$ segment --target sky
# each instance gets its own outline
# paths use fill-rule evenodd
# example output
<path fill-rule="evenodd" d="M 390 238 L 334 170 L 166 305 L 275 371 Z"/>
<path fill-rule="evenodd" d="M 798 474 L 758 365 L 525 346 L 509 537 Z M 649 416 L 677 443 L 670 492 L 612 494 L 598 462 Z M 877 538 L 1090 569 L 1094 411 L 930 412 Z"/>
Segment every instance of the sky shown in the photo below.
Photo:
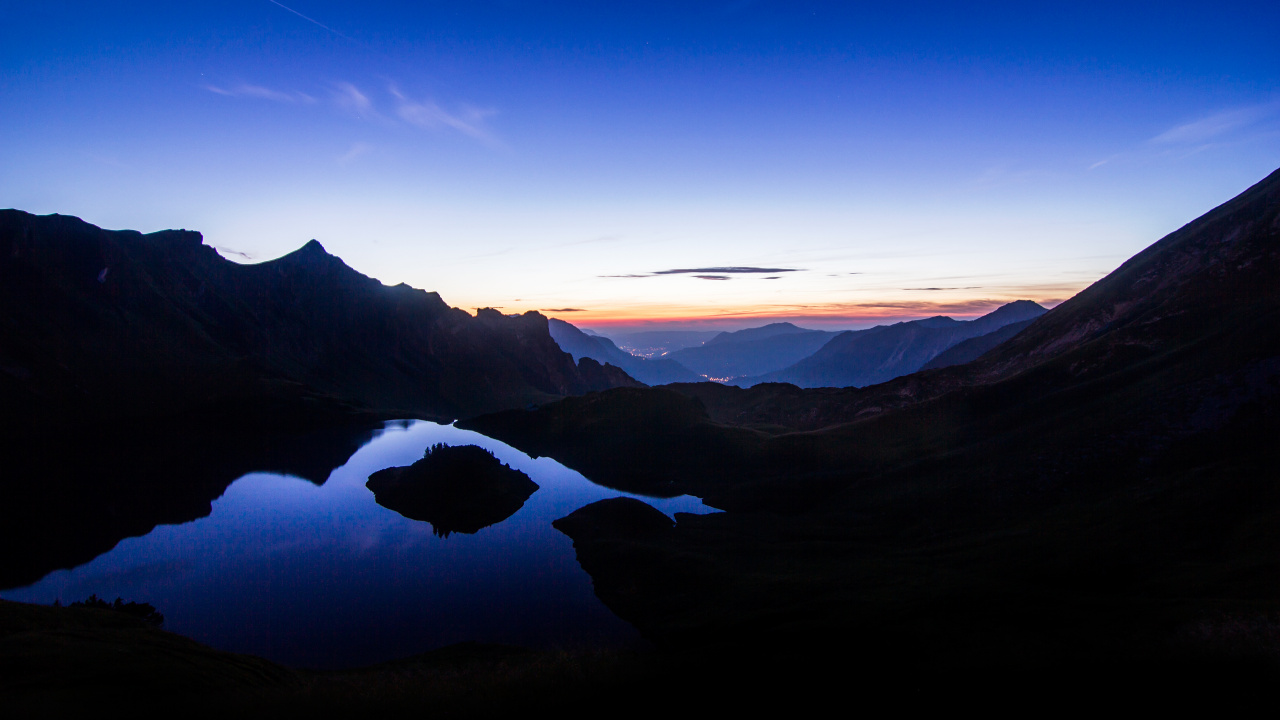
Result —
<path fill-rule="evenodd" d="M 5 2 L 0 38 L 0 207 L 73 215 L 110 229 L 194 229 L 231 261 L 261 263 L 314 240 L 367 276 L 436 291 L 454 307 L 542 312 L 593 329 L 745 327 L 786 319 L 811 327 L 850 328 L 940 314 L 969 318 L 1016 299 L 1060 303 L 1156 240 L 1244 190 L 1280 166 L 1280 3 L 961 3 L 685 2 L 340 2 L 336 0 L 226 0 L 219 2 Z"/>

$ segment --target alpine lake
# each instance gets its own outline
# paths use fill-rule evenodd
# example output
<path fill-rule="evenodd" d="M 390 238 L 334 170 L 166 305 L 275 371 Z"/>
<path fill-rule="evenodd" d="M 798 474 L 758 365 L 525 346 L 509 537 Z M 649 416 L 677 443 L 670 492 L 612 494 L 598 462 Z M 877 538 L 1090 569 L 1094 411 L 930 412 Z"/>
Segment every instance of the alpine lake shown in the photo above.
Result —
<path fill-rule="evenodd" d="M 0 591 L 4 599 L 38 604 L 71 603 L 91 596 L 150 603 L 165 616 L 164 628 L 222 650 L 255 655 L 291 666 L 322 669 L 362 666 L 409 656 L 463 641 L 512 644 L 538 648 L 641 647 L 645 644 L 633 627 L 614 616 L 594 595 L 589 576 L 578 566 L 571 540 L 553 528 L 551 522 L 597 500 L 628 495 L 598 485 L 549 458 L 534 458 L 489 437 L 447 425 L 414 420 L 389 422 L 320 484 L 289 475 L 253 471 L 236 479 L 212 505 L 211 514 L 189 522 L 156 526 L 149 534 L 122 539 L 110 550 L 75 568 L 53 571 L 31 585 Z M 436 443 L 481 446 L 514 469 L 525 472 L 539 487 L 519 510 L 505 520 L 470 534 L 455 532 L 440 538 L 429 523 L 410 519 L 377 504 L 365 481 L 380 468 L 410 465 Z M 715 512 L 695 497 L 641 498 L 666 514 Z"/>

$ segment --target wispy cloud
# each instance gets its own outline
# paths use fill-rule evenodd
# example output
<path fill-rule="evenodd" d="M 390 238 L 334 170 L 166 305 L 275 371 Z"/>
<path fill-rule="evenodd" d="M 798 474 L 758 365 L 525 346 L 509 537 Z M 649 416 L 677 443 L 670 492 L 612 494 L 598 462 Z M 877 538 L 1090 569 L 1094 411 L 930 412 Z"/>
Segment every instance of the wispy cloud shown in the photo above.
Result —
<path fill-rule="evenodd" d="M 389 117 L 379 112 L 373 96 L 350 81 L 336 81 L 329 85 L 329 105 L 363 120 L 375 120 L 388 126 L 405 125 L 433 131 L 455 131 L 493 147 L 498 147 L 502 144 L 486 125 L 487 119 L 497 114 L 496 110 L 480 108 L 463 103 L 456 112 L 450 112 L 434 101 L 418 101 L 406 95 L 393 85 L 387 89 L 394 103 L 394 117 Z M 282 91 L 259 85 L 243 83 L 234 86 L 204 85 L 204 89 L 221 96 L 261 99 L 282 103 L 313 104 L 317 102 L 315 97 L 299 91 Z"/>
<path fill-rule="evenodd" d="M 484 125 L 487 118 L 497 114 L 496 110 L 479 108 L 464 103 L 456 114 L 446 110 L 433 101 L 428 100 L 420 101 L 410 98 L 393 85 L 388 90 L 398 102 L 397 113 L 401 120 L 412 125 L 430 130 L 451 129 L 490 145 L 498 145 L 497 140 Z"/>
<path fill-rule="evenodd" d="M 373 146 L 364 142 L 355 142 L 347 152 L 340 156 L 337 160 L 339 165 L 346 165 L 371 151 Z"/>
<path fill-rule="evenodd" d="M 792 268 L 772 268 L 748 266 L 724 266 L 720 267 L 689 268 L 671 269 L 638 274 L 603 275 L 598 277 L 607 278 L 646 278 L 673 275 L 687 274 L 697 279 L 710 280 L 727 280 L 731 279 L 730 275 L 741 274 L 763 274 L 772 275 L 780 273 L 800 272 L 804 269 Z M 767 279 L 779 279 L 775 276 Z"/>
<path fill-rule="evenodd" d="M 1094 170 L 1109 165 L 1146 161 L 1164 157 L 1185 157 L 1216 148 L 1247 143 L 1280 131 L 1276 121 L 1280 116 L 1280 100 L 1256 105 L 1220 110 L 1169 128 L 1157 134 L 1130 150 L 1111 155 L 1091 163 L 1087 169 Z"/>
<path fill-rule="evenodd" d="M 288 92 L 276 90 L 262 86 L 247 84 L 241 84 L 228 88 L 205 84 L 205 89 L 216 94 L 231 97 L 240 97 L 269 100 L 274 102 L 311 104 L 315 102 L 315 98 L 299 91 Z"/>
<path fill-rule="evenodd" d="M 552 312 L 556 313 L 579 312 L 585 312 L 586 310 L 582 308 L 550 308 L 548 309 L 541 309 L 540 312 Z"/>
<path fill-rule="evenodd" d="M 367 117 L 374 118 L 379 116 L 374 107 L 371 99 L 355 85 L 349 82 L 338 82 L 333 84 L 331 95 L 334 104 L 341 109 L 352 113 L 360 117 Z"/>
<path fill-rule="evenodd" d="M 981 286 L 971 286 L 969 287 L 925 287 L 903 288 L 904 291 L 939 291 L 962 290 L 967 290 L 982 289 Z"/>
<path fill-rule="evenodd" d="M 1219 112 L 1172 128 L 1152 138 L 1150 142 L 1162 145 L 1181 145 L 1203 143 L 1219 138 L 1236 130 L 1253 125 L 1279 109 L 1275 103 L 1271 104 L 1241 108 Z"/>

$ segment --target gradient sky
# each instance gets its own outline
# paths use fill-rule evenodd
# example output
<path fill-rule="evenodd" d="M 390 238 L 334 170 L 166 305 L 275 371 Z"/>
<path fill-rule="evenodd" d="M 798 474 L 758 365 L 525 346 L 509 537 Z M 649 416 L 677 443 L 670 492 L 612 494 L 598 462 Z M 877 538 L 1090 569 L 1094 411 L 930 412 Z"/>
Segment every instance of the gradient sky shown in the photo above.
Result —
<path fill-rule="evenodd" d="M 687 3 L 377 2 L 230 0 L 204 3 L 6 2 L 0 37 L 0 205 L 42 214 L 63 212 L 112 229 L 196 228 L 228 258 L 247 263 L 277 257 L 313 238 L 365 275 L 440 292 L 451 305 L 541 311 L 598 329 L 654 318 L 712 318 L 738 327 L 786 317 L 811 326 L 859 327 L 895 318 L 976 314 L 1013 299 L 1058 302 L 1110 271 L 1135 252 L 1256 182 L 1280 165 L 1280 3 L 1007 4 L 897 3 L 890 9 L 862 3 L 750 2 Z"/>

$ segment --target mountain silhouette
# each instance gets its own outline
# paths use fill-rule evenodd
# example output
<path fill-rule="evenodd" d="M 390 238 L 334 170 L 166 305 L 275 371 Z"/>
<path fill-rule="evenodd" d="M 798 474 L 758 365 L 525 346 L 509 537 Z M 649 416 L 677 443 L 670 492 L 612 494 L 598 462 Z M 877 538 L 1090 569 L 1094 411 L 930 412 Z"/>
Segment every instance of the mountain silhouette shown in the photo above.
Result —
<path fill-rule="evenodd" d="M 959 321 L 941 316 L 839 334 L 811 355 L 784 369 L 757 377 L 740 379 L 736 384 L 747 386 L 763 382 L 787 382 L 803 387 L 861 387 L 875 384 L 917 371 L 940 353 L 965 340 L 984 335 L 1006 325 L 1034 318 L 1045 313 L 1046 309 L 1031 301 L 1022 300 L 1009 303 L 979 318 L 969 321 Z"/>
<path fill-rule="evenodd" d="M 699 346 L 677 350 L 667 355 L 703 377 L 723 379 L 760 375 L 784 368 L 812 354 L 839 333 L 805 329 L 786 322 L 782 322 L 733 332 L 723 332 Z"/>
<path fill-rule="evenodd" d="M 971 362 L 997 346 L 1012 338 L 1034 322 L 1033 318 L 1007 325 L 984 335 L 967 339 L 945 350 L 921 367 L 922 370 L 942 368 Z"/>
<path fill-rule="evenodd" d="M 675 361 L 667 358 L 645 358 L 632 355 L 622 350 L 609 338 L 598 335 L 589 335 L 566 321 L 550 318 L 548 322 L 550 334 L 562 350 L 571 354 L 576 362 L 585 357 L 620 368 L 633 378 L 648 385 L 659 385 L 676 382 L 698 382 L 703 379 Z"/>
<path fill-rule="evenodd" d="M 73 217 L 0 210 L 0 397 L 5 403 L 7 424 L 17 429 L 62 422 L 68 417 L 134 419 L 228 407 L 247 409 L 276 401 L 299 409 L 346 406 L 392 415 L 447 419 L 633 383 L 623 372 L 586 359 L 576 365 L 549 337 L 546 318 L 535 312 L 513 317 L 486 308 L 473 316 L 445 304 L 438 295 L 401 284 L 390 288 L 353 270 L 314 240 L 276 260 L 244 266 L 223 259 L 193 231 L 105 231 Z"/>

